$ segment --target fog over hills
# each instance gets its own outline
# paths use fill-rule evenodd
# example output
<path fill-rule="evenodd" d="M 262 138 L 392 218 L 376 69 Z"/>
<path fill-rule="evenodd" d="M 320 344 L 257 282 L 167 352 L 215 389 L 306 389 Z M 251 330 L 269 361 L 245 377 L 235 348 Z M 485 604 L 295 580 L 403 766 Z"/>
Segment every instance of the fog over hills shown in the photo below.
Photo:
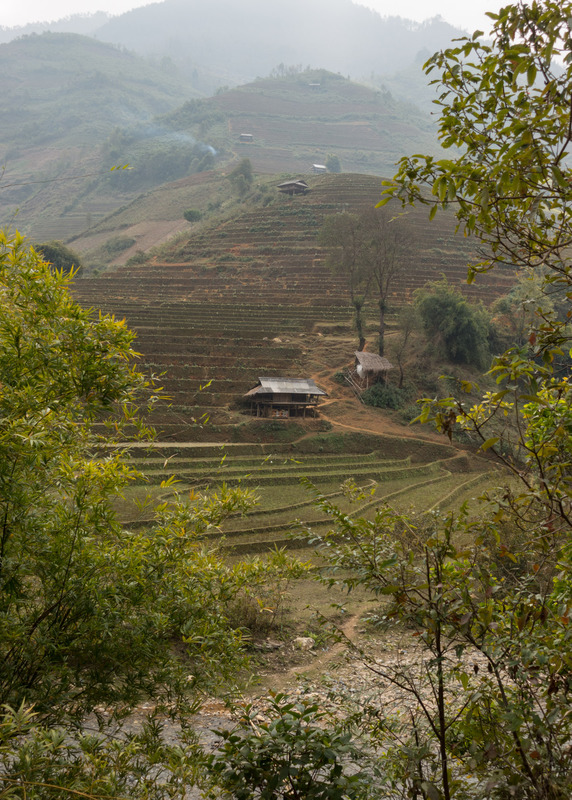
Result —
<path fill-rule="evenodd" d="M 451 39 L 463 34 L 439 18 L 420 24 L 395 17 L 383 18 L 377 13 L 346 0 L 225 0 L 212 0 L 207 4 L 198 0 L 167 0 L 127 12 L 106 22 L 94 34 L 102 40 L 115 43 L 144 54 L 167 55 L 190 70 L 199 65 L 226 74 L 230 80 L 241 82 L 265 75 L 279 64 L 319 67 L 356 78 L 376 73 L 392 73 L 408 67 L 417 59 L 448 45 Z"/>
<path fill-rule="evenodd" d="M 165 0 L 110 18 L 101 14 L 72 17 L 48 25 L 53 31 L 23 36 L 0 46 L 0 84 L 5 112 L 0 119 L 0 162 L 5 169 L 0 184 L 0 224 L 12 224 L 17 217 L 19 227 L 32 236 L 67 239 L 78 234 L 141 193 L 213 168 L 223 170 L 243 155 L 251 158 L 255 171 L 267 174 L 289 170 L 303 173 L 332 154 L 340 158 L 343 170 L 388 176 L 399 157 L 410 152 L 435 152 L 438 143 L 427 109 L 433 95 L 421 70 L 421 62 L 460 33 L 439 18 L 420 25 L 397 17 L 387 18 L 347 0 L 212 0 L 208 5 L 194 0 Z M 240 132 L 250 131 L 254 138 L 249 148 L 237 145 Z M 62 26 L 72 29 L 75 24 L 91 36 L 54 32 Z M 111 166 L 129 163 L 130 173 L 109 175 Z M 401 100 L 414 101 L 423 111 Z"/>
<path fill-rule="evenodd" d="M 0 163 L 3 169 L 0 184 L 0 225 L 6 225 L 17 219 L 19 227 L 25 225 L 27 219 L 45 218 L 73 204 L 78 193 L 83 193 L 90 180 L 118 162 L 105 153 L 105 144 L 113 130 L 146 125 L 157 115 L 171 111 L 198 94 L 182 76 L 168 73 L 137 56 L 106 43 L 72 33 L 46 33 L 22 38 L 0 46 L 0 92 L 2 96 L 3 113 L 0 117 Z M 54 235 L 63 236 L 56 228 Z"/>
<path fill-rule="evenodd" d="M 90 36 L 109 19 L 109 15 L 103 12 L 97 12 L 92 14 L 75 14 L 55 21 L 45 22 L 34 22 L 13 27 L 0 26 L 0 43 L 7 43 L 17 38 L 34 34 L 40 34 L 47 31 L 62 33 L 74 33 Z"/>

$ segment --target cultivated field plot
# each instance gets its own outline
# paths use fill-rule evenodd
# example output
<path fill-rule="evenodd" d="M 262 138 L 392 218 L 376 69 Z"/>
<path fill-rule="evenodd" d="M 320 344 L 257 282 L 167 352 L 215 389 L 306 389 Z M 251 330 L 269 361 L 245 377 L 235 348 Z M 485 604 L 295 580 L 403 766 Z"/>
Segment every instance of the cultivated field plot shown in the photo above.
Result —
<path fill-rule="evenodd" d="M 370 174 L 393 174 L 396 162 L 406 152 L 428 152 L 436 155 L 439 150 L 431 122 L 410 107 L 394 101 L 389 93 L 352 83 L 332 74 L 323 73 L 315 82 L 302 77 L 285 81 L 258 80 L 247 86 L 221 93 L 212 99 L 211 106 L 227 119 L 231 140 L 225 135 L 218 144 L 226 149 L 244 132 L 252 133 L 253 141 L 240 149 L 251 159 L 256 171 L 281 172 L 297 162 L 297 168 L 308 171 L 312 161 L 323 161 L 328 152 L 334 150 L 346 170 L 366 172 Z M 214 123 L 209 130 L 214 143 L 219 132 Z"/>
<path fill-rule="evenodd" d="M 301 549 L 311 546 L 305 526 L 317 531 L 329 529 L 332 525 L 315 503 L 316 492 L 329 497 L 348 514 L 370 517 L 381 504 L 388 504 L 397 511 L 420 513 L 436 510 L 445 511 L 477 497 L 500 478 L 489 462 L 471 457 L 446 444 L 441 445 L 416 439 L 409 440 L 362 434 L 318 434 L 287 443 L 176 447 L 161 446 L 150 452 L 139 452 L 137 463 L 142 475 L 118 505 L 118 513 L 125 522 L 138 526 L 150 524 L 152 504 L 159 500 L 219 487 L 223 483 L 250 490 L 258 501 L 248 516 L 237 516 L 226 521 L 222 527 L 207 534 L 207 538 L 219 541 L 233 554 L 263 553 L 278 547 Z M 358 499 L 350 500 L 349 484 L 359 489 Z M 165 484 L 172 475 L 177 483 Z"/>

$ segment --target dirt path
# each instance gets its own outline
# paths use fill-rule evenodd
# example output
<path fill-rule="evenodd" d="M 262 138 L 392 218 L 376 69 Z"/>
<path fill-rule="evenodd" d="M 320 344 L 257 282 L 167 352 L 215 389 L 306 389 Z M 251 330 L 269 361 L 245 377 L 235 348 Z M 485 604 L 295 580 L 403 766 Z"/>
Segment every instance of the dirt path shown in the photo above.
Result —
<path fill-rule="evenodd" d="M 359 620 L 359 615 L 353 615 L 339 629 L 340 639 L 327 649 L 318 651 L 310 651 L 311 657 L 308 663 L 291 667 L 284 671 L 276 672 L 271 672 L 265 676 L 264 685 L 274 691 L 284 691 L 291 688 L 302 680 L 318 679 L 327 669 L 334 662 L 343 655 L 347 648 L 347 643 L 356 643 L 356 630 Z"/>
<path fill-rule="evenodd" d="M 314 373 L 311 377 L 320 386 L 328 392 L 328 399 L 322 401 L 319 406 L 319 414 L 321 418 L 329 422 L 334 426 L 353 431 L 370 434 L 379 434 L 401 439 L 406 437 L 428 442 L 444 443 L 444 437 L 427 429 L 422 429 L 419 425 L 412 427 L 406 424 L 393 421 L 389 413 L 363 405 L 354 395 L 339 397 L 342 389 L 330 376 L 325 376 L 321 373 Z M 338 418 L 337 414 L 343 416 L 343 422 Z M 330 413 L 325 413 L 325 409 L 331 408 Z"/>

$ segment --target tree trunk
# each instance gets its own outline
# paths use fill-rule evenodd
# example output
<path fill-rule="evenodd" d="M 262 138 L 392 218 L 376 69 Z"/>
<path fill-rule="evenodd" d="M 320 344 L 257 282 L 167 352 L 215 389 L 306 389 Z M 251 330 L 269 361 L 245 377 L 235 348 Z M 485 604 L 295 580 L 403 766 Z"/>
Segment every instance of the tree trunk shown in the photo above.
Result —
<path fill-rule="evenodd" d="M 359 342 L 358 351 L 363 351 L 366 342 L 364 334 L 364 321 L 362 315 L 362 311 L 363 303 L 354 301 L 355 317 L 355 325 L 358 336 Z"/>
<path fill-rule="evenodd" d="M 380 300 L 379 303 L 379 355 L 384 357 L 384 342 L 385 320 L 384 322 L 386 306 L 384 300 Z"/>

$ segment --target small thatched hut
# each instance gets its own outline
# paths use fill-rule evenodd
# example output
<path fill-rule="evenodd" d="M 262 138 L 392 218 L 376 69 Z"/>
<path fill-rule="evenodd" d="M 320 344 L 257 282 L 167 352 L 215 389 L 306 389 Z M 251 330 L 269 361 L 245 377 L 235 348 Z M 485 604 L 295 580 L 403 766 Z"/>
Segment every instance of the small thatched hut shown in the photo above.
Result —
<path fill-rule="evenodd" d="M 305 194 L 310 191 L 308 184 L 299 178 L 298 180 L 292 180 L 286 181 L 278 185 L 277 187 L 280 192 L 290 195 Z"/>
<path fill-rule="evenodd" d="M 393 366 L 386 357 L 380 356 L 377 354 L 364 351 L 355 351 L 355 376 L 363 388 L 367 388 L 373 384 L 379 382 L 385 382 L 389 370 L 393 369 Z"/>

